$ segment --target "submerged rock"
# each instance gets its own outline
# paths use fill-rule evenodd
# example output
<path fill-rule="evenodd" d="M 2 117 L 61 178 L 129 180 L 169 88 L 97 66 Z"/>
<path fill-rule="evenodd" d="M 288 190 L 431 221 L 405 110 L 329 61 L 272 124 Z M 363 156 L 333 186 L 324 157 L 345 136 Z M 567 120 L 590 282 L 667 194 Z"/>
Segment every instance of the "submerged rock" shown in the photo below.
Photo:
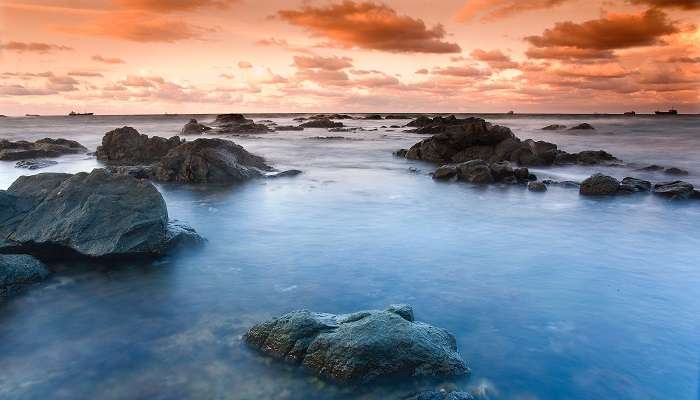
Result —
<path fill-rule="evenodd" d="M 457 170 L 456 166 L 452 165 L 445 165 L 440 167 L 432 173 L 432 178 L 436 180 L 448 180 L 454 178 L 457 174 Z"/>
<path fill-rule="evenodd" d="M 458 180 L 477 184 L 486 184 L 496 182 L 491 172 L 489 165 L 484 160 L 472 160 L 457 165 L 457 176 Z"/>
<path fill-rule="evenodd" d="M 694 196 L 694 189 L 693 185 L 687 182 L 681 181 L 674 181 L 670 182 L 666 182 L 655 184 L 653 190 L 654 194 L 673 199 L 686 199 L 690 198 Z"/>
<path fill-rule="evenodd" d="M 191 119 L 182 129 L 180 133 L 182 135 L 200 135 L 205 132 L 211 130 L 211 128 L 205 125 L 201 124 L 195 119 Z"/>
<path fill-rule="evenodd" d="M 616 194 L 620 187 L 620 182 L 613 177 L 597 173 L 584 180 L 581 184 L 579 191 L 581 195 L 592 196 L 603 196 Z"/>
<path fill-rule="evenodd" d="M 292 169 L 290 170 L 284 171 L 276 173 L 266 175 L 267 178 L 276 179 L 274 178 L 293 177 L 303 173 L 301 170 Z"/>
<path fill-rule="evenodd" d="M 112 173 L 104 169 L 96 169 L 89 173 L 68 174 L 48 173 L 20 177 L 5 191 L 0 191 L 0 236 L 5 239 L 0 248 L 4 252 L 34 253 L 51 256 L 59 254 L 66 256 L 77 254 L 92 257 L 115 256 L 160 255 L 172 248 L 175 235 L 168 236 L 168 217 L 166 205 L 161 195 L 150 182 Z"/>
<path fill-rule="evenodd" d="M 154 176 L 157 180 L 167 182 L 194 183 L 234 183 L 264 176 L 264 171 L 272 171 L 271 167 L 266 164 L 263 158 L 249 153 L 242 147 L 229 140 L 209 138 L 201 138 L 193 141 L 184 143 L 172 149 L 154 167 Z"/>
<path fill-rule="evenodd" d="M 317 119 L 306 122 L 301 124 L 300 127 L 305 128 L 339 128 L 344 126 L 344 124 L 340 122 L 335 122 L 329 119 L 326 118 L 322 119 Z"/>
<path fill-rule="evenodd" d="M 566 127 L 565 125 L 555 124 L 551 124 L 553 125 L 549 125 L 542 128 L 542 130 L 561 130 L 566 129 Z"/>
<path fill-rule="evenodd" d="M 323 314 L 306 311 L 295 311 L 253 327 L 242 337 L 246 343 L 272 357 L 303 365 L 321 376 L 341 382 L 355 381 L 367 382 L 382 378 L 397 377 L 426 376 L 446 377 L 468 373 L 469 369 L 458 353 L 455 337 L 445 330 L 423 323 L 413 321 L 412 312 L 408 306 L 394 306 L 384 311 L 373 310 L 344 315 Z"/>
<path fill-rule="evenodd" d="M 58 164 L 58 162 L 51 160 L 22 160 L 15 163 L 15 168 L 22 168 L 32 170 L 40 169 L 52 166 Z"/>
<path fill-rule="evenodd" d="M 528 190 L 534 192 L 543 192 L 547 191 L 547 187 L 546 186 L 543 182 L 537 181 L 532 181 L 534 182 L 529 182 L 527 186 Z"/>
<path fill-rule="evenodd" d="M 45 138 L 34 142 L 22 141 L 12 142 L 4 139 L 0 139 L 0 160 L 11 161 L 24 160 L 42 158 L 54 158 L 69 154 L 76 154 L 88 152 L 86 148 L 76 141 L 64 139 Z"/>
<path fill-rule="evenodd" d="M 639 179 L 630 177 L 625 177 L 621 182 L 619 189 L 620 192 L 634 193 L 641 192 L 649 192 L 652 186 L 651 182 L 644 180 Z"/>
<path fill-rule="evenodd" d="M 570 128 L 569 130 L 592 130 L 596 129 L 590 124 L 586 123 L 583 123 L 579 124 Z"/>
<path fill-rule="evenodd" d="M 27 255 L 10 255 L 0 254 L 0 298 L 12 295 L 20 291 L 25 287 L 29 285 L 46 279 L 49 275 L 49 270 L 43 263 L 31 256 Z"/>
<path fill-rule="evenodd" d="M 670 175 L 681 176 L 685 176 L 689 175 L 689 171 L 685 170 L 675 167 L 669 167 L 664 170 L 664 173 Z"/>
<path fill-rule="evenodd" d="M 177 136 L 167 139 L 155 136 L 149 138 L 146 134 L 141 134 L 134 128 L 125 126 L 106 133 L 102 140 L 102 145 L 98 147 L 96 153 L 97 159 L 108 164 L 121 165 L 132 165 L 149 164 L 158 161 L 172 149 L 185 142 Z"/>

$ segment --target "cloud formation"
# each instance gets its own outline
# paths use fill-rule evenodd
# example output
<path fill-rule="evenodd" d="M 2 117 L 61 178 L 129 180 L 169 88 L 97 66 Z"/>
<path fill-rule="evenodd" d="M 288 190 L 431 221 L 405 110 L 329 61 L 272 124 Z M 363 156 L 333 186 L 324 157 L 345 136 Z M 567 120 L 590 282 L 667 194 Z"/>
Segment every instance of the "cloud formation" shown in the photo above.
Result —
<path fill-rule="evenodd" d="M 46 43 L 36 42 L 24 42 L 10 41 L 12 42 L 0 43 L 0 50 L 14 51 L 22 53 L 26 52 L 30 52 L 39 53 L 43 54 L 55 51 L 69 51 L 74 49 L 67 46 Z"/>
<path fill-rule="evenodd" d="M 311 56 L 312 57 L 298 56 L 294 56 L 294 65 L 298 68 L 312 68 L 333 71 L 342 70 L 340 69 L 352 67 L 352 59 L 347 57 L 339 57 L 335 56 L 331 57 Z"/>
<path fill-rule="evenodd" d="M 226 8 L 239 1 L 237 0 L 115 0 L 116 5 L 124 8 L 160 12 L 166 12 L 185 11 L 207 7 Z"/>
<path fill-rule="evenodd" d="M 520 65 L 518 63 L 513 61 L 509 56 L 505 55 L 502 51 L 498 50 L 487 51 L 479 49 L 476 49 L 470 53 L 471 57 L 476 60 L 484 62 L 488 64 L 491 68 L 499 70 L 504 69 L 509 69 L 516 68 Z"/>
<path fill-rule="evenodd" d="M 343 2 L 317 7 L 309 5 L 302 6 L 300 10 L 280 10 L 277 15 L 280 19 L 305 29 L 313 35 L 326 38 L 336 45 L 393 52 L 442 53 L 455 53 L 460 51 L 460 47 L 455 43 L 451 43 L 443 40 L 446 34 L 443 26 L 439 24 L 429 28 L 422 20 L 399 14 L 393 9 L 385 5 L 371 2 L 357 2 L 350 0 L 344 0 Z"/>
<path fill-rule="evenodd" d="M 535 10 L 548 9 L 562 4 L 570 0 L 468 0 L 467 4 L 458 13 L 456 19 L 462 22 L 466 22 L 471 20 L 478 15 L 482 15 L 482 20 L 485 21 L 508 17 L 523 12 Z"/>
<path fill-rule="evenodd" d="M 94 55 L 90 58 L 94 61 L 95 61 L 107 64 L 121 64 L 125 63 L 125 61 L 119 58 L 113 57 L 105 57 L 101 55 Z"/>
<path fill-rule="evenodd" d="M 661 8 L 676 8 L 686 10 L 700 10 L 700 1 L 696 0 L 628 0 L 633 4 L 644 5 Z"/>

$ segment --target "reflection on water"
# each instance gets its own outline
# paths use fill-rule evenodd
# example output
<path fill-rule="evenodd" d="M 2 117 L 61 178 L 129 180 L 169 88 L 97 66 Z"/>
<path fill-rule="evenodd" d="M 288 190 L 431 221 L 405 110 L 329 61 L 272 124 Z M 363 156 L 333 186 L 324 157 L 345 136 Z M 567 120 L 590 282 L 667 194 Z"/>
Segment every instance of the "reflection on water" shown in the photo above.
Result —
<path fill-rule="evenodd" d="M 390 151 L 417 142 L 418 135 L 383 131 L 341 133 L 358 141 L 327 141 L 302 138 L 327 134 L 322 129 L 234 139 L 282 168 L 299 168 L 305 173 L 295 178 L 256 182 L 232 188 L 160 186 L 172 217 L 188 222 L 210 241 L 203 249 L 182 252 L 151 264 L 132 263 L 101 265 L 82 262 L 51 265 L 56 272 L 50 280 L 0 306 L 0 398 L 205 398 L 258 399 L 400 398 L 435 383 L 412 382 L 356 388 L 331 385 L 290 366 L 272 362 L 240 345 L 240 337 L 251 324 L 297 308 L 343 313 L 401 302 L 413 304 L 417 319 L 451 330 L 473 373 L 468 379 L 439 383 L 449 388 L 470 388 L 494 399 L 696 399 L 698 395 L 700 328 L 698 289 L 700 285 L 700 207 L 695 203 L 675 203 L 644 195 L 600 200 L 580 198 L 575 190 L 553 187 L 545 194 L 509 187 L 479 188 L 464 184 L 440 184 L 429 179 L 430 165 L 393 158 Z M 700 143 L 697 119 L 587 119 L 598 128 L 595 135 L 572 135 L 537 130 L 550 123 L 574 124 L 565 117 L 557 119 L 520 118 L 498 121 L 512 127 L 521 138 L 534 137 L 554 141 L 566 149 L 603 148 L 627 160 L 678 166 L 691 170 L 689 181 L 700 183 Z M 31 139 L 48 136 L 73 138 L 94 149 L 105 131 L 128 123 L 146 134 L 175 135 L 188 117 L 95 117 L 86 122 L 63 118 L 13 119 L 0 121 L 0 137 Z M 52 170 L 72 172 L 94 168 L 98 163 L 81 155 L 61 158 Z M 23 172 L 0 162 L 0 187 L 6 187 Z M 572 177 L 586 176 L 595 170 L 572 167 L 537 172 Z M 347 121 L 365 127 L 393 124 L 389 121 Z M 620 177 L 632 172 L 618 168 L 611 172 Z M 287 125 L 290 117 L 273 119 Z"/>

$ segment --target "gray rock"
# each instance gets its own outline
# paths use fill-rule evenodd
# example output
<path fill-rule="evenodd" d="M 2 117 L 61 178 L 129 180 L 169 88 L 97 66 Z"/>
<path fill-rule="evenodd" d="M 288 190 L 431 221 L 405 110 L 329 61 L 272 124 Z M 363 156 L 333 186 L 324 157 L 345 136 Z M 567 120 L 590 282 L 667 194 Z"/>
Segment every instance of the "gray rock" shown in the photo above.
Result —
<path fill-rule="evenodd" d="M 266 175 L 267 178 L 273 178 L 271 179 L 289 177 L 294 177 L 298 175 L 303 173 L 303 171 L 294 169 L 290 169 L 292 170 L 288 170 L 276 173 Z"/>
<path fill-rule="evenodd" d="M 414 315 L 413 310 L 411 306 L 406 304 L 393 304 L 388 307 L 386 311 L 394 313 L 400 316 L 410 322 L 414 322 Z"/>
<path fill-rule="evenodd" d="M 587 123 L 582 123 L 570 128 L 570 130 L 594 130 L 595 128 L 591 125 Z"/>
<path fill-rule="evenodd" d="M 204 138 L 200 138 L 193 141 L 184 143 L 169 151 L 154 167 L 154 175 L 157 180 L 167 182 L 192 183 L 234 183 L 264 176 L 264 172 L 273 170 L 265 162 L 263 158 L 249 153 L 242 147 L 229 140 Z"/>
<path fill-rule="evenodd" d="M 326 118 L 321 119 L 317 119 L 306 122 L 301 124 L 300 127 L 305 128 L 339 128 L 345 125 L 341 122 L 335 122 Z"/>
<path fill-rule="evenodd" d="M 98 147 L 96 153 L 97 159 L 108 164 L 119 165 L 137 165 L 150 164 L 156 162 L 166 155 L 169 151 L 184 142 L 177 136 L 167 139 L 155 136 L 150 138 L 147 135 L 141 134 L 134 128 L 126 126 L 106 133 L 102 140 L 102 145 Z"/>
<path fill-rule="evenodd" d="M 581 185 L 580 183 L 573 181 L 557 181 L 549 179 L 544 179 L 546 180 L 541 181 L 547 185 L 551 185 L 558 186 L 565 188 L 572 188 L 579 189 Z"/>
<path fill-rule="evenodd" d="M 354 381 L 367 382 L 382 378 L 416 376 L 431 376 L 446 377 L 466 374 L 469 370 L 457 351 L 456 340 L 448 331 L 423 323 L 411 321 L 405 317 L 404 306 L 393 306 L 394 312 L 373 310 L 344 315 L 323 314 L 306 311 L 296 311 L 252 327 L 244 336 L 244 342 L 272 357 L 303 365 L 321 376 L 342 382 Z"/>
<path fill-rule="evenodd" d="M 639 171 L 648 171 L 652 172 L 664 170 L 664 167 L 662 166 L 656 165 L 655 164 L 644 167 L 636 169 Z"/>
<path fill-rule="evenodd" d="M 407 149 L 401 149 L 394 151 L 392 154 L 397 157 L 405 158 L 408 151 Z"/>
<path fill-rule="evenodd" d="M 169 234 L 167 208 L 161 195 L 150 182 L 112 173 L 103 169 L 95 169 L 91 173 L 65 174 L 47 173 L 20 177 L 5 191 L 0 192 L 0 237 L 5 238 L 2 251 L 19 251 L 23 253 L 77 255 L 96 257 L 110 256 L 114 257 L 143 255 L 152 256 L 161 255 L 174 246 L 168 241 L 183 238 L 179 235 Z"/>
<path fill-rule="evenodd" d="M 644 180 L 639 179 L 630 177 L 625 177 L 621 182 L 619 190 L 621 192 L 633 193 L 640 192 L 649 192 L 652 186 L 651 182 Z"/>
<path fill-rule="evenodd" d="M 71 140 L 63 139 L 44 138 L 35 142 L 22 141 L 12 142 L 4 139 L 0 139 L 0 160 L 9 161 L 26 160 L 40 158 L 54 158 L 69 154 L 87 153 L 87 149 L 79 143 Z"/>
<path fill-rule="evenodd" d="M 673 181 L 671 182 L 666 182 L 655 184 L 653 190 L 654 194 L 672 199 L 687 199 L 694 195 L 694 188 L 692 184 L 682 181 Z"/>
<path fill-rule="evenodd" d="M 542 128 L 542 130 L 559 130 L 566 129 L 566 127 L 565 125 L 555 124 L 551 124 L 553 125 L 549 125 Z"/>
<path fill-rule="evenodd" d="M 495 182 L 495 180 L 487 163 L 482 160 L 474 160 L 456 165 L 457 171 L 457 176 L 458 180 L 464 181 L 477 184 L 487 184 Z"/>
<path fill-rule="evenodd" d="M 58 164 L 58 162 L 51 160 L 22 160 L 15 163 L 15 168 L 22 168 L 32 170 L 40 169 L 52 166 Z"/>
<path fill-rule="evenodd" d="M 211 130 L 211 128 L 205 125 L 201 124 L 195 119 L 191 119 L 182 129 L 180 133 L 182 135 L 200 135 L 205 132 Z"/>
<path fill-rule="evenodd" d="M 511 180 L 511 178 L 515 179 L 514 171 L 510 162 L 506 161 L 500 161 L 502 162 L 491 163 L 489 167 L 494 178 L 496 182 L 503 182 Z"/>
<path fill-rule="evenodd" d="M 452 165 L 445 165 L 440 167 L 432 174 L 432 178 L 436 180 L 448 180 L 454 178 L 457 174 L 457 168 Z"/>
<path fill-rule="evenodd" d="M 276 126 L 275 129 L 277 131 L 303 131 L 304 129 L 304 127 L 299 126 L 283 125 L 279 125 L 281 126 Z"/>
<path fill-rule="evenodd" d="M 160 253 L 169 253 L 182 248 L 187 248 L 196 247 L 204 244 L 207 241 L 197 233 L 192 227 L 185 223 L 177 220 L 170 220 L 167 225 L 164 245 Z"/>
<path fill-rule="evenodd" d="M 42 262 L 28 255 L 8 255 L 0 254 L 0 298 L 9 296 L 18 292 L 28 285 L 45 280 L 49 275 L 49 270 Z"/>
<path fill-rule="evenodd" d="M 371 114 L 373 115 L 368 115 L 363 118 L 363 119 L 368 120 L 382 120 L 383 118 L 381 115 L 377 114 Z"/>
<path fill-rule="evenodd" d="M 620 182 L 613 177 L 597 173 L 584 180 L 581 184 L 579 191 L 581 195 L 592 196 L 603 196 L 616 194 L 620 187 Z"/>
<path fill-rule="evenodd" d="M 689 175 L 689 172 L 685 170 L 675 167 L 671 167 L 664 170 L 664 173 L 670 175 L 681 176 L 685 176 Z"/>
<path fill-rule="evenodd" d="M 215 120 L 212 124 L 217 126 L 217 133 L 222 134 L 254 134 L 271 132 L 271 130 L 266 124 L 256 124 L 253 120 L 245 118 L 242 114 L 222 114 L 217 116 Z"/>
<path fill-rule="evenodd" d="M 532 181 L 534 182 L 529 182 L 527 186 L 528 190 L 534 192 L 543 192 L 547 191 L 547 189 L 546 185 L 542 182 L 536 181 Z"/>

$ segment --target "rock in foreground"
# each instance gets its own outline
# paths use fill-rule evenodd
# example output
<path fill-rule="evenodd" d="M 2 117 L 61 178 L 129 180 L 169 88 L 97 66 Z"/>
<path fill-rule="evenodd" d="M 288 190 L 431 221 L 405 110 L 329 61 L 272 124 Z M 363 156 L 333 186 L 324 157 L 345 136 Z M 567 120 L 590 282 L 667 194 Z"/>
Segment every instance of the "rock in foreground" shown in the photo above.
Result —
<path fill-rule="evenodd" d="M 616 194 L 620 188 L 620 182 L 613 177 L 598 173 L 591 176 L 582 182 L 579 191 L 580 195 L 593 196 L 604 196 Z"/>
<path fill-rule="evenodd" d="M 33 257 L 26 255 L 4 255 L 0 254 L 0 298 L 12 295 L 16 293 L 26 286 L 46 279 L 49 275 L 49 271 L 43 263 Z"/>
<path fill-rule="evenodd" d="M 125 126 L 106 133 L 102 140 L 102 145 L 98 147 L 96 153 L 97 159 L 103 162 L 116 165 L 137 165 L 153 163 L 159 160 L 164 156 L 172 149 L 183 143 L 179 137 L 175 136 L 168 139 L 156 136 L 149 138 L 146 134 L 141 134 L 134 128 Z"/>
<path fill-rule="evenodd" d="M 114 256 L 161 255 L 172 248 L 171 240 L 181 235 L 169 235 L 167 208 L 162 196 L 150 182 L 123 175 L 115 175 L 103 169 L 96 169 L 89 173 L 68 174 L 48 173 L 20 177 L 5 191 L 0 192 L 0 235 L 4 240 L 0 245 L 0 250 L 7 252 L 33 253 L 49 257 L 79 255 L 93 257 Z"/>
<path fill-rule="evenodd" d="M 87 149 L 79 143 L 75 141 L 64 139 L 58 139 L 46 138 L 32 142 L 22 141 L 12 142 L 4 139 L 0 139 L 0 160 L 11 161 L 23 160 L 41 158 L 53 158 L 69 154 L 75 154 L 87 152 Z"/>
<path fill-rule="evenodd" d="M 344 315 L 325 314 L 306 311 L 295 311 L 253 327 L 243 336 L 245 342 L 272 357 L 303 365 L 321 376 L 341 382 L 357 381 L 364 382 L 391 377 L 430 376 L 445 377 L 466 374 L 469 370 L 458 353 L 455 337 L 445 330 L 423 323 L 413 321 L 412 309 L 408 306 L 391 306 L 385 311 L 373 310 Z"/>

